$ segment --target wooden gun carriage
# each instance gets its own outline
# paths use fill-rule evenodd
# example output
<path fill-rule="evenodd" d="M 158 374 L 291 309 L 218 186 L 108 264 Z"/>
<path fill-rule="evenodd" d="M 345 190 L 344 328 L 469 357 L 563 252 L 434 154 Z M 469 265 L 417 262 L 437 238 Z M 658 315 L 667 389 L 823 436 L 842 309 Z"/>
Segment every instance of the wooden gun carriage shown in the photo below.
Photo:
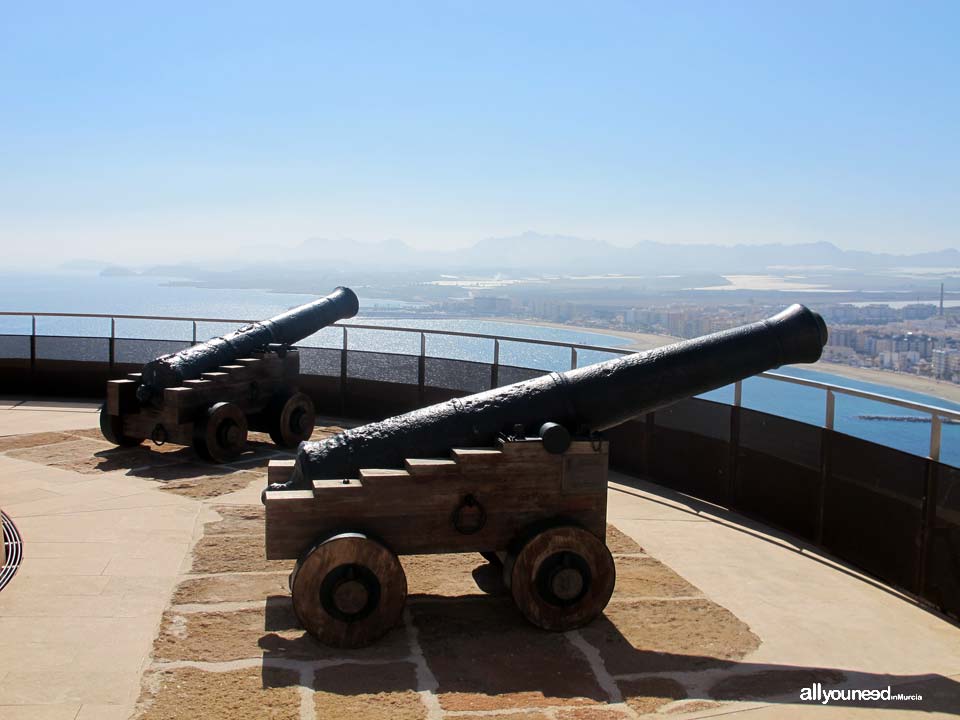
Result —
<path fill-rule="evenodd" d="M 569 630 L 587 623 L 602 612 L 614 590 L 615 568 L 605 544 L 608 446 L 596 433 L 674 402 L 787 363 L 817 361 L 828 336 L 822 317 L 796 304 L 772 318 L 746 326 L 561 373 L 555 373 L 414 411 L 299 446 L 296 461 L 272 461 L 263 498 L 266 508 L 265 552 L 269 559 L 298 558 L 290 580 L 294 609 L 303 626 L 323 643 L 350 648 L 371 642 L 398 623 L 408 587 L 397 555 L 460 552 L 496 553 L 504 566 L 504 578 L 519 609 L 533 624 L 548 630 Z"/>
<path fill-rule="evenodd" d="M 117 445 L 130 446 L 149 439 L 158 444 L 168 442 L 193 446 L 200 456 L 211 462 L 225 462 L 237 456 L 245 447 L 249 429 L 267 432 L 278 446 L 291 448 L 308 439 L 314 430 L 315 412 L 311 398 L 297 390 L 300 368 L 299 352 L 291 345 L 333 322 L 356 315 L 359 301 L 349 288 L 338 288 L 328 296 L 293 309 L 271 319 L 245 326 L 229 334 L 146 363 L 142 372 L 107 382 L 107 397 L 100 413 L 100 429 L 105 438 Z"/>
<path fill-rule="evenodd" d="M 310 490 L 266 491 L 266 554 L 268 559 L 301 558 L 290 580 L 295 610 L 304 627 L 323 642 L 340 647 L 354 647 L 372 642 L 396 623 L 406 600 L 407 583 L 397 555 L 463 552 L 477 552 L 504 565 L 503 577 L 518 607 L 532 623 L 548 630 L 565 630 L 582 625 L 603 611 L 612 593 L 615 579 L 613 560 L 605 545 L 608 444 L 601 441 L 575 441 L 560 455 L 548 452 L 540 438 L 499 440 L 494 447 L 452 449 L 449 458 L 407 458 L 402 469 L 362 469 L 357 479 L 315 479 Z M 271 461 L 270 482 L 284 482 L 292 471 L 292 461 Z M 314 547 L 317 536 L 325 539 Z"/>

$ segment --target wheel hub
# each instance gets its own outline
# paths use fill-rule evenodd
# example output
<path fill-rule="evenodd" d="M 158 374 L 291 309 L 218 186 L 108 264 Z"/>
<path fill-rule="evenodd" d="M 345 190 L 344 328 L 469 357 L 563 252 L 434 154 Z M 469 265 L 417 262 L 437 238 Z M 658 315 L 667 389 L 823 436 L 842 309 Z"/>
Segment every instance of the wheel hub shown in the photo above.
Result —
<path fill-rule="evenodd" d="M 292 412 L 290 416 L 289 427 L 294 434 L 300 434 L 303 430 L 305 412 L 304 412 L 303 408 L 297 407 Z"/>
<path fill-rule="evenodd" d="M 219 434 L 222 445 L 226 447 L 237 447 L 242 441 L 242 432 L 240 427 L 231 420 L 223 423 Z"/>
<path fill-rule="evenodd" d="M 366 587 L 362 583 L 355 580 L 347 580 L 340 583 L 333 592 L 333 601 L 335 605 L 340 611 L 346 615 L 354 615 L 360 612 L 366 605 L 369 599 L 369 594 Z"/>
<path fill-rule="evenodd" d="M 375 574 L 364 566 L 356 564 L 345 564 L 331 570 L 323 580 L 319 592 L 321 604 L 328 614 L 337 619 L 347 622 L 356 622 L 366 617 L 375 610 L 380 600 L 381 586 Z"/>
<path fill-rule="evenodd" d="M 578 570 L 571 568 L 565 568 L 555 573 L 551 580 L 551 587 L 555 596 L 560 599 L 566 601 L 572 600 L 580 595 L 583 589 L 584 579 Z"/>
<path fill-rule="evenodd" d="M 558 607 L 566 607 L 574 604 L 584 597 L 589 589 L 592 576 L 588 563 L 582 556 L 570 551 L 560 551 L 550 556 L 543 561 L 537 573 L 536 584 L 539 594 L 547 602 Z"/>

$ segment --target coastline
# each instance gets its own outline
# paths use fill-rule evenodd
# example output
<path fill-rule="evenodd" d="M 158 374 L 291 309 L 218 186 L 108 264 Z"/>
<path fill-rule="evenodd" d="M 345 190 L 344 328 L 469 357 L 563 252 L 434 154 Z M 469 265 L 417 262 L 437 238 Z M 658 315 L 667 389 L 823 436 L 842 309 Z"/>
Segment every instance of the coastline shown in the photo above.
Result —
<path fill-rule="evenodd" d="M 605 335 L 610 335 L 632 340 L 630 344 L 621 347 L 625 349 L 640 351 L 654 348 L 680 341 L 684 338 L 648 333 L 643 333 L 596 327 L 591 327 L 572 325 L 541 320 L 497 317 L 477 317 L 471 319 L 494 322 L 544 327 L 581 332 L 590 332 Z"/>
<path fill-rule="evenodd" d="M 799 367 L 856 380 L 924 394 L 955 403 L 960 403 L 960 385 L 952 383 L 896 372 L 855 367 L 822 361 L 809 365 L 803 365 Z M 625 348 L 640 351 L 658 347 L 683 340 L 676 337 L 611 329 L 586 327 L 538 320 L 491 318 L 478 318 L 479 319 L 525 325 L 531 325 L 587 332 L 594 332 L 621 337 L 633 341 Z"/>
<path fill-rule="evenodd" d="M 824 361 L 820 361 L 812 365 L 802 366 L 809 369 L 861 381 L 868 382 L 930 395 L 951 402 L 960 403 L 960 385 L 953 383 L 897 372 L 863 368 L 858 368 Z"/>

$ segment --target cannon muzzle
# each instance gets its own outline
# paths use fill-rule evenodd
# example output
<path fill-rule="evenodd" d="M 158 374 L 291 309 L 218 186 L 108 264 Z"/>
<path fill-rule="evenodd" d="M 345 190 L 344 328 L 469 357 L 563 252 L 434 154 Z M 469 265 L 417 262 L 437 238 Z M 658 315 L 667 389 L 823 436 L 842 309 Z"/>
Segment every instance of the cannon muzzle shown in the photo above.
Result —
<path fill-rule="evenodd" d="M 273 344 L 288 346 L 305 338 L 334 322 L 352 317 L 359 311 L 358 298 L 350 288 L 338 287 L 330 294 L 318 300 L 299 306 L 267 320 L 246 325 L 227 335 L 209 340 L 181 351 L 156 358 L 143 367 L 140 386 L 137 391 L 137 398 L 144 403 L 161 393 L 164 388 L 180 386 L 186 380 L 199 378 L 202 374 L 234 361 Z"/>
<path fill-rule="evenodd" d="M 299 489 L 318 479 L 356 478 L 361 468 L 403 468 L 404 457 L 425 458 L 447 456 L 452 448 L 490 445 L 498 436 L 520 426 L 532 436 L 546 423 L 557 423 L 576 435 L 610 428 L 689 396 L 696 395 L 785 364 L 816 362 L 827 340 L 827 328 L 821 316 L 800 305 L 794 305 L 771 318 L 740 327 L 560 373 L 555 373 L 432 406 L 347 431 L 322 441 L 301 443 L 291 480 L 272 489 Z"/>

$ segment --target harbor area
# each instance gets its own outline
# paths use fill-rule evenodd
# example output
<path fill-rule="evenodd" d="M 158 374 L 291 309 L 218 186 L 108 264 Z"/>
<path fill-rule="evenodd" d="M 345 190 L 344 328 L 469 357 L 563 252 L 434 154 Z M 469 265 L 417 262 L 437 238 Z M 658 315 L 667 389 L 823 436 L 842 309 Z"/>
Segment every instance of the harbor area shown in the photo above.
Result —
<path fill-rule="evenodd" d="M 560 634 L 529 626 L 512 601 L 499 566 L 474 553 L 401 556 L 409 593 L 401 624 L 369 647 L 343 651 L 320 644 L 298 627 L 287 582 L 293 560 L 265 560 L 262 492 L 269 460 L 294 457 L 255 432 L 239 458 L 220 465 L 203 462 L 192 449 L 170 444 L 116 448 L 99 434 L 97 403 L 0 397 L 0 508 L 15 525 L 22 542 L 22 560 L 0 597 L 0 716 L 5 720 L 189 720 L 260 718 L 275 720 L 496 718 L 500 720 L 592 720 L 628 718 L 945 718 L 960 715 L 960 626 L 895 590 L 793 537 L 719 507 L 612 470 L 609 475 L 607 544 L 616 563 L 617 585 L 603 616 L 585 627 Z M 355 424 L 345 418 L 318 417 L 314 440 Z M 910 699 L 844 700 L 842 692 L 887 690 Z"/>

